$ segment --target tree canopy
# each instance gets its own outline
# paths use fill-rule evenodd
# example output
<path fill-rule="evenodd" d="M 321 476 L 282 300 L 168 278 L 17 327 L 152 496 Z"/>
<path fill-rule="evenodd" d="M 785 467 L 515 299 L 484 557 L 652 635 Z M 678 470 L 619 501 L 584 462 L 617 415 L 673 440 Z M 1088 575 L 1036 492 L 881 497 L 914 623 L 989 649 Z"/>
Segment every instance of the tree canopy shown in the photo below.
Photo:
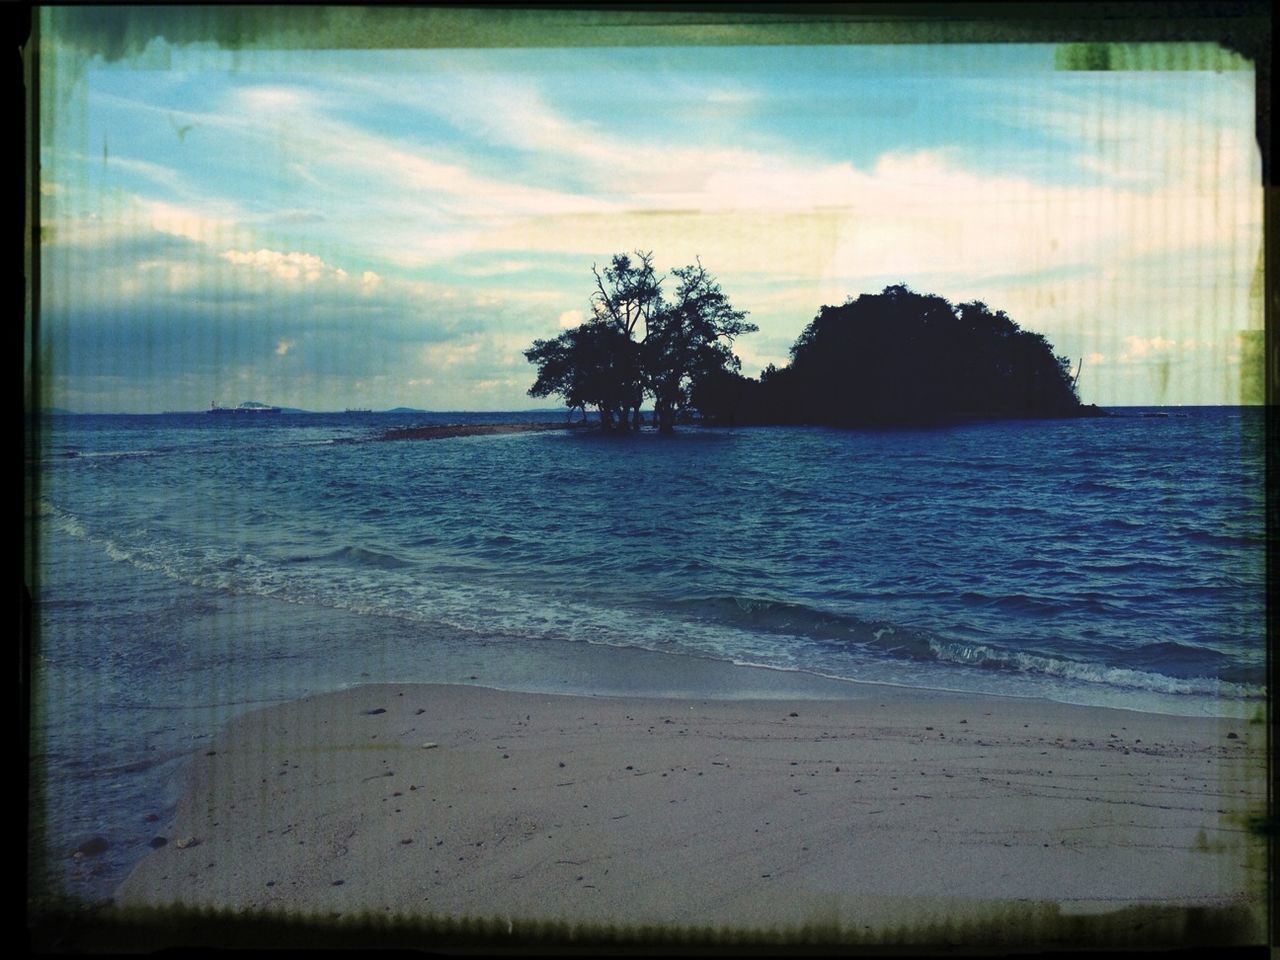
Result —
<path fill-rule="evenodd" d="M 918 294 L 904 285 L 892 285 L 879 294 L 864 294 L 839 306 L 824 306 L 791 347 L 791 363 L 784 368 L 766 367 L 758 381 L 719 374 L 703 383 L 694 400 L 708 421 L 726 423 L 802 423 L 837 426 L 871 426 L 998 418 L 1079 416 L 1099 412 L 1079 402 L 1067 357 L 1054 355 L 1052 346 L 1042 335 L 1022 329 L 1004 313 L 978 301 L 953 306 L 941 296 Z"/>
<path fill-rule="evenodd" d="M 720 374 L 737 374 L 741 363 L 731 350 L 734 338 L 758 329 L 745 320 L 745 312 L 734 309 L 713 276 L 699 262 L 671 271 L 677 286 L 672 302 L 664 297 L 662 285 L 666 277 L 655 274 L 651 252 L 636 252 L 635 259 L 625 254 L 614 255 L 603 271 L 593 267 L 596 288 L 591 297 L 592 318 L 552 340 L 536 340 L 524 354 L 538 368 L 538 376 L 528 393 L 536 398 L 559 394 L 571 409 L 596 407 L 604 430 L 631 431 L 640 429 L 640 409 L 647 396 L 653 400 L 654 418 L 661 432 L 671 432 L 703 379 Z"/>
<path fill-rule="evenodd" d="M 614 256 L 603 272 L 593 269 L 592 319 L 552 340 L 537 340 L 524 355 L 539 368 L 531 396 L 561 395 L 571 408 L 597 407 L 604 429 L 639 430 L 641 403 L 652 397 L 655 423 L 668 432 L 682 415 L 695 409 L 705 422 L 724 424 L 808 424 L 838 426 L 885 426 L 981 419 L 1065 417 L 1100 413 L 1079 403 L 1068 357 L 1058 356 L 1043 335 L 1022 329 L 1004 312 L 977 301 L 954 305 L 940 296 L 918 293 L 901 284 L 822 308 L 795 341 L 786 367 L 768 366 L 757 380 L 743 377 L 732 349 L 734 338 L 757 329 L 730 302 L 700 262 L 670 272 L 676 283 L 674 297 L 667 301 L 649 253 Z"/>

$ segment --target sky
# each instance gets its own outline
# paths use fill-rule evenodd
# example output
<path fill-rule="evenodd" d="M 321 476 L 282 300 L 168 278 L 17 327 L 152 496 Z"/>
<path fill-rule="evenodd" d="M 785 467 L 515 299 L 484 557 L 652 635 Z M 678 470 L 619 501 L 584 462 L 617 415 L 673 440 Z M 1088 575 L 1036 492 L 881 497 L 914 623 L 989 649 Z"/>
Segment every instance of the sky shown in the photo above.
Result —
<path fill-rule="evenodd" d="M 42 50 L 39 186 L 41 261 L 37 357 L 47 405 L 82 412 L 162 412 L 253 400 L 313 410 L 405 406 L 434 410 L 521 410 L 549 405 L 526 396 L 536 374 L 522 350 L 587 318 L 595 266 L 619 252 L 650 251 L 660 272 L 700 260 L 759 330 L 735 343 L 746 375 L 787 362 L 790 345 L 820 307 L 897 283 L 959 303 L 979 299 L 1042 335 L 1081 368 L 1080 398 L 1103 406 L 1237 403 L 1258 362 L 1262 206 L 1252 70 L 1059 71 L 1053 45 L 732 46 L 371 50 L 222 50 L 212 43 L 170 44 L 158 38 L 133 57 L 61 56 L 52 20 Z"/>

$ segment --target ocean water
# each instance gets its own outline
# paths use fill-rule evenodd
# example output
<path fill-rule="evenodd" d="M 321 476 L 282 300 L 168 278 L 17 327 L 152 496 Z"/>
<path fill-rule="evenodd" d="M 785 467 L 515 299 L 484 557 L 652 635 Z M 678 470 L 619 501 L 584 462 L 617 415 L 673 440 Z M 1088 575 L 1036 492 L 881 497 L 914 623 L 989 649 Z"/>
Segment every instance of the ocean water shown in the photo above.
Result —
<path fill-rule="evenodd" d="M 288 414 L 262 419 L 185 414 L 46 417 L 26 466 L 35 557 L 32 732 L 33 865 L 50 867 L 49 881 L 80 898 L 104 898 L 143 855 L 177 800 L 184 765 L 232 715 L 259 705 L 366 681 L 478 682 L 518 689 L 605 694 L 636 689 L 636 678 L 610 678 L 607 663 L 579 672 L 575 652 L 630 648 L 772 668 L 788 676 L 864 681 L 1184 714 L 1252 716 L 1265 698 L 1263 416 L 1258 408 L 1127 409 L 1111 419 L 977 424 L 930 430 L 846 431 L 815 428 L 699 429 L 615 439 L 585 430 L 385 443 L 370 440 L 392 426 L 555 419 L 561 414 Z M 112 845 L 103 856 L 72 860 L 74 846 L 96 835 Z M 682 694 L 656 679 L 643 692 Z"/>

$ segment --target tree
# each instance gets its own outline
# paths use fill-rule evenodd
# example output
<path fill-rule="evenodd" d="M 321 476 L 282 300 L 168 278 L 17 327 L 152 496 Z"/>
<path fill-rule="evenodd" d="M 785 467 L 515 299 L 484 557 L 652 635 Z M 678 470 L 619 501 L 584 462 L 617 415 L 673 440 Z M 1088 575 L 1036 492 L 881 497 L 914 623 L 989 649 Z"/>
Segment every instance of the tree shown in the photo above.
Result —
<path fill-rule="evenodd" d="M 698 382 L 726 371 L 737 372 L 741 363 L 731 350 L 735 338 L 758 329 L 755 325 L 745 322 L 746 313 L 733 308 L 716 281 L 699 262 L 672 272 L 679 282 L 674 303 L 664 306 L 651 320 L 644 353 L 649 389 L 655 400 L 655 416 L 661 432 L 671 432 L 680 413 L 689 406 L 691 394 Z"/>
<path fill-rule="evenodd" d="M 727 371 L 697 397 L 720 423 L 805 424 L 840 426 L 882 426 L 996 418 L 1098 415 L 1097 408 L 1080 405 L 1068 358 L 1056 355 L 1043 335 L 1023 330 L 1005 314 L 978 301 L 954 306 L 940 296 L 918 294 L 902 284 L 886 287 L 881 293 L 850 298 L 841 306 L 824 306 L 794 342 L 788 366 L 766 368 L 756 382 Z"/>
<path fill-rule="evenodd" d="M 617 414 L 617 430 L 640 429 L 640 411 L 646 387 L 646 375 L 639 346 L 636 340 L 637 330 L 643 327 L 640 343 L 648 340 L 651 321 L 663 310 L 660 278 L 656 276 L 652 264 L 652 253 L 636 251 L 637 262 L 624 254 L 614 255 L 603 273 L 593 266 L 596 288 L 591 300 L 593 322 L 616 332 L 620 336 L 610 341 L 614 352 L 612 369 L 620 402 Z"/>
<path fill-rule="evenodd" d="M 596 406 L 604 430 L 631 431 L 640 429 L 640 409 L 647 395 L 654 399 L 655 419 L 661 432 L 671 432 L 680 415 L 688 409 L 697 384 L 718 374 L 737 373 L 741 364 L 731 349 L 734 338 L 757 329 L 745 320 L 745 312 L 734 309 L 714 278 L 700 262 L 671 271 L 677 282 L 674 302 L 667 303 L 662 292 L 663 277 L 654 272 L 651 253 L 637 251 L 634 258 L 624 254 L 614 255 L 603 271 L 592 267 L 596 287 L 591 297 L 592 319 L 552 340 L 537 340 L 524 354 L 538 369 L 537 379 L 528 392 L 534 396 L 560 395 L 570 407 Z"/>
<path fill-rule="evenodd" d="M 625 355 L 621 333 L 605 324 L 588 323 L 565 332 L 553 340 L 537 340 L 524 353 L 526 359 L 538 366 L 538 377 L 528 392 L 533 397 L 561 396 L 570 410 L 592 406 L 598 408 L 603 428 L 610 429 L 627 423 L 624 409 L 629 396 L 618 370 L 619 357 Z"/>
<path fill-rule="evenodd" d="M 804 422 L 841 425 L 908 423 L 996 417 L 1036 417 L 1070 415 L 1080 409 L 1066 358 L 1056 357 L 1043 335 L 1022 330 L 1002 312 L 977 301 L 954 307 L 941 296 L 918 294 L 904 285 L 893 285 L 876 295 L 862 295 L 838 307 L 823 307 L 792 348 L 791 372 L 794 395 L 788 398 Z"/>

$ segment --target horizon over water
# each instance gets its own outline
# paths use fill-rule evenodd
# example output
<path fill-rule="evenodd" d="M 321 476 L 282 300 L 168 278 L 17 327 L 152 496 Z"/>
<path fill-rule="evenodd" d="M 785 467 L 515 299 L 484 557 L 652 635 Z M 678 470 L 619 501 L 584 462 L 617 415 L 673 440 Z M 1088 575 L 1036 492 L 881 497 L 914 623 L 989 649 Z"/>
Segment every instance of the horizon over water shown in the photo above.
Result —
<path fill-rule="evenodd" d="M 396 426 L 556 420 L 556 412 L 312 413 L 224 418 L 192 414 L 53 414 L 41 419 L 36 455 L 27 459 L 28 517 L 37 534 L 33 666 L 33 782 L 46 813 L 32 861 L 46 853 L 54 883 L 85 899 L 106 896 L 148 849 L 147 843 L 176 803 L 184 763 L 232 716 L 265 704 L 363 682 L 467 682 L 540 692 L 732 696 L 666 669 L 636 677 L 661 652 L 668 667 L 718 662 L 770 668 L 776 686 L 752 679 L 749 696 L 867 695 L 857 682 L 1051 700 L 1162 713 L 1252 717 L 1265 701 L 1263 409 L 1258 407 L 1113 408 L 1125 415 L 1102 419 L 990 422 L 911 430 L 841 430 L 815 427 L 681 428 L 675 436 L 608 437 L 589 430 L 362 443 Z M 69 861 L 70 849 L 98 834 L 112 845 L 95 863 Z"/>

